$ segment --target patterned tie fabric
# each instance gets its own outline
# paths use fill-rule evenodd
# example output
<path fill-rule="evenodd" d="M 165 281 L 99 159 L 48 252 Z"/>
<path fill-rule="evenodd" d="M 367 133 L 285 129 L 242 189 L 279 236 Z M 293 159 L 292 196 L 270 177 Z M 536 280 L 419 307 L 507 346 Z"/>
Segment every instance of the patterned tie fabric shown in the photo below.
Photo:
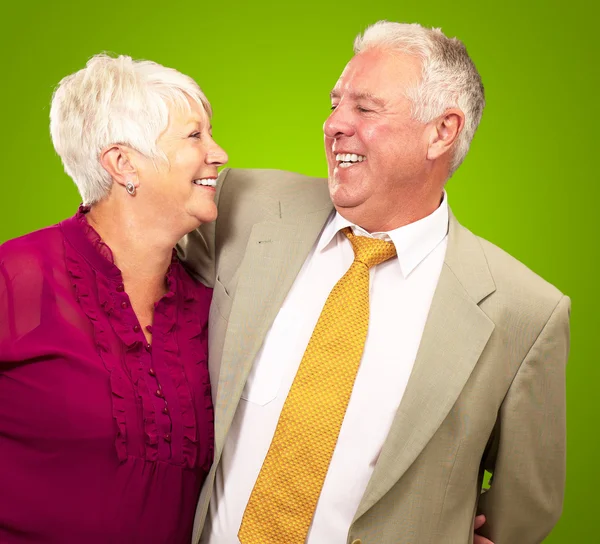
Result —
<path fill-rule="evenodd" d="M 354 235 L 349 227 L 343 230 L 354 248 L 355 258 L 351 266 L 331 291 L 318 320 L 284 405 L 269 449 L 246 508 L 238 535 L 241 544 L 303 544 L 306 538 L 345 414 L 364 349 L 369 319 L 369 268 L 396 256 L 396 250 L 391 242 Z"/>

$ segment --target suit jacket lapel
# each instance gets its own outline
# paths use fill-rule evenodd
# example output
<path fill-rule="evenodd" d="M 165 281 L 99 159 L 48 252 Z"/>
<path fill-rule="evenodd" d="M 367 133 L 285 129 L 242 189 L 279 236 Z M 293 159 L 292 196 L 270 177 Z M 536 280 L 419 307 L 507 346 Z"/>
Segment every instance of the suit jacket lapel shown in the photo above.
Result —
<path fill-rule="evenodd" d="M 215 420 L 217 456 L 219 455 L 231 423 L 247 378 L 257 353 L 285 298 L 332 210 L 332 205 L 328 203 L 318 209 L 298 215 L 278 217 L 272 221 L 254 224 L 240 269 L 223 350 L 216 401 Z"/>
<path fill-rule="evenodd" d="M 477 304 L 495 289 L 483 252 L 475 236 L 460 226 L 451 214 L 448 244 L 445 260 L 408 385 L 368 486 L 355 516 L 356 520 L 376 503 L 403 475 L 426 445 L 444 420 L 462 390 L 481 354 L 495 326 L 480 309 Z"/>

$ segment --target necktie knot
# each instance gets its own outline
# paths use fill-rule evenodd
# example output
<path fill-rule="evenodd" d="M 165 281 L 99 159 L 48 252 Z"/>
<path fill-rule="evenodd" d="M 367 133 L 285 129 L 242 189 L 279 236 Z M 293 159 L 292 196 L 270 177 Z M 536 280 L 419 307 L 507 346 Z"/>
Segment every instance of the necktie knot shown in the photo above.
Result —
<path fill-rule="evenodd" d="M 352 232 L 351 228 L 347 227 L 342 231 L 352 244 L 355 255 L 355 260 L 364 264 L 369 268 L 386 261 L 396 256 L 396 249 L 393 243 L 379 239 L 362 236 L 357 236 Z"/>

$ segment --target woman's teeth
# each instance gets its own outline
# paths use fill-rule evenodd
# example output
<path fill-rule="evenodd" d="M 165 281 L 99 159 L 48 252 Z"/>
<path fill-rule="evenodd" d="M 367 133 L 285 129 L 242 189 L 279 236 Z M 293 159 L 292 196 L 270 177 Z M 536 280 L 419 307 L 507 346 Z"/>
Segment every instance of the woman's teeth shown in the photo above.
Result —
<path fill-rule="evenodd" d="M 194 184 L 203 186 L 216 187 L 217 179 L 218 178 L 205 178 L 201 179 L 198 179 L 193 181 Z"/>

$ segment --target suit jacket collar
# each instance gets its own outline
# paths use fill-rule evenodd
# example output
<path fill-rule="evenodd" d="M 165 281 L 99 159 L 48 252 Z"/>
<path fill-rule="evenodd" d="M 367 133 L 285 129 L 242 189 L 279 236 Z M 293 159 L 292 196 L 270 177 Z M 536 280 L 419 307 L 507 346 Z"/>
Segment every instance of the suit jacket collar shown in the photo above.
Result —
<path fill-rule="evenodd" d="M 411 375 L 406 390 L 371 478 L 355 516 L 355 520 L 361 516 L 389 491 L 408 469 L 440 426 L 457 400 L 492 333 L 495 326 L 477 305 L 496 289 L 479 240 L 450 214 L 448 246 L 445 259 Z"/>

